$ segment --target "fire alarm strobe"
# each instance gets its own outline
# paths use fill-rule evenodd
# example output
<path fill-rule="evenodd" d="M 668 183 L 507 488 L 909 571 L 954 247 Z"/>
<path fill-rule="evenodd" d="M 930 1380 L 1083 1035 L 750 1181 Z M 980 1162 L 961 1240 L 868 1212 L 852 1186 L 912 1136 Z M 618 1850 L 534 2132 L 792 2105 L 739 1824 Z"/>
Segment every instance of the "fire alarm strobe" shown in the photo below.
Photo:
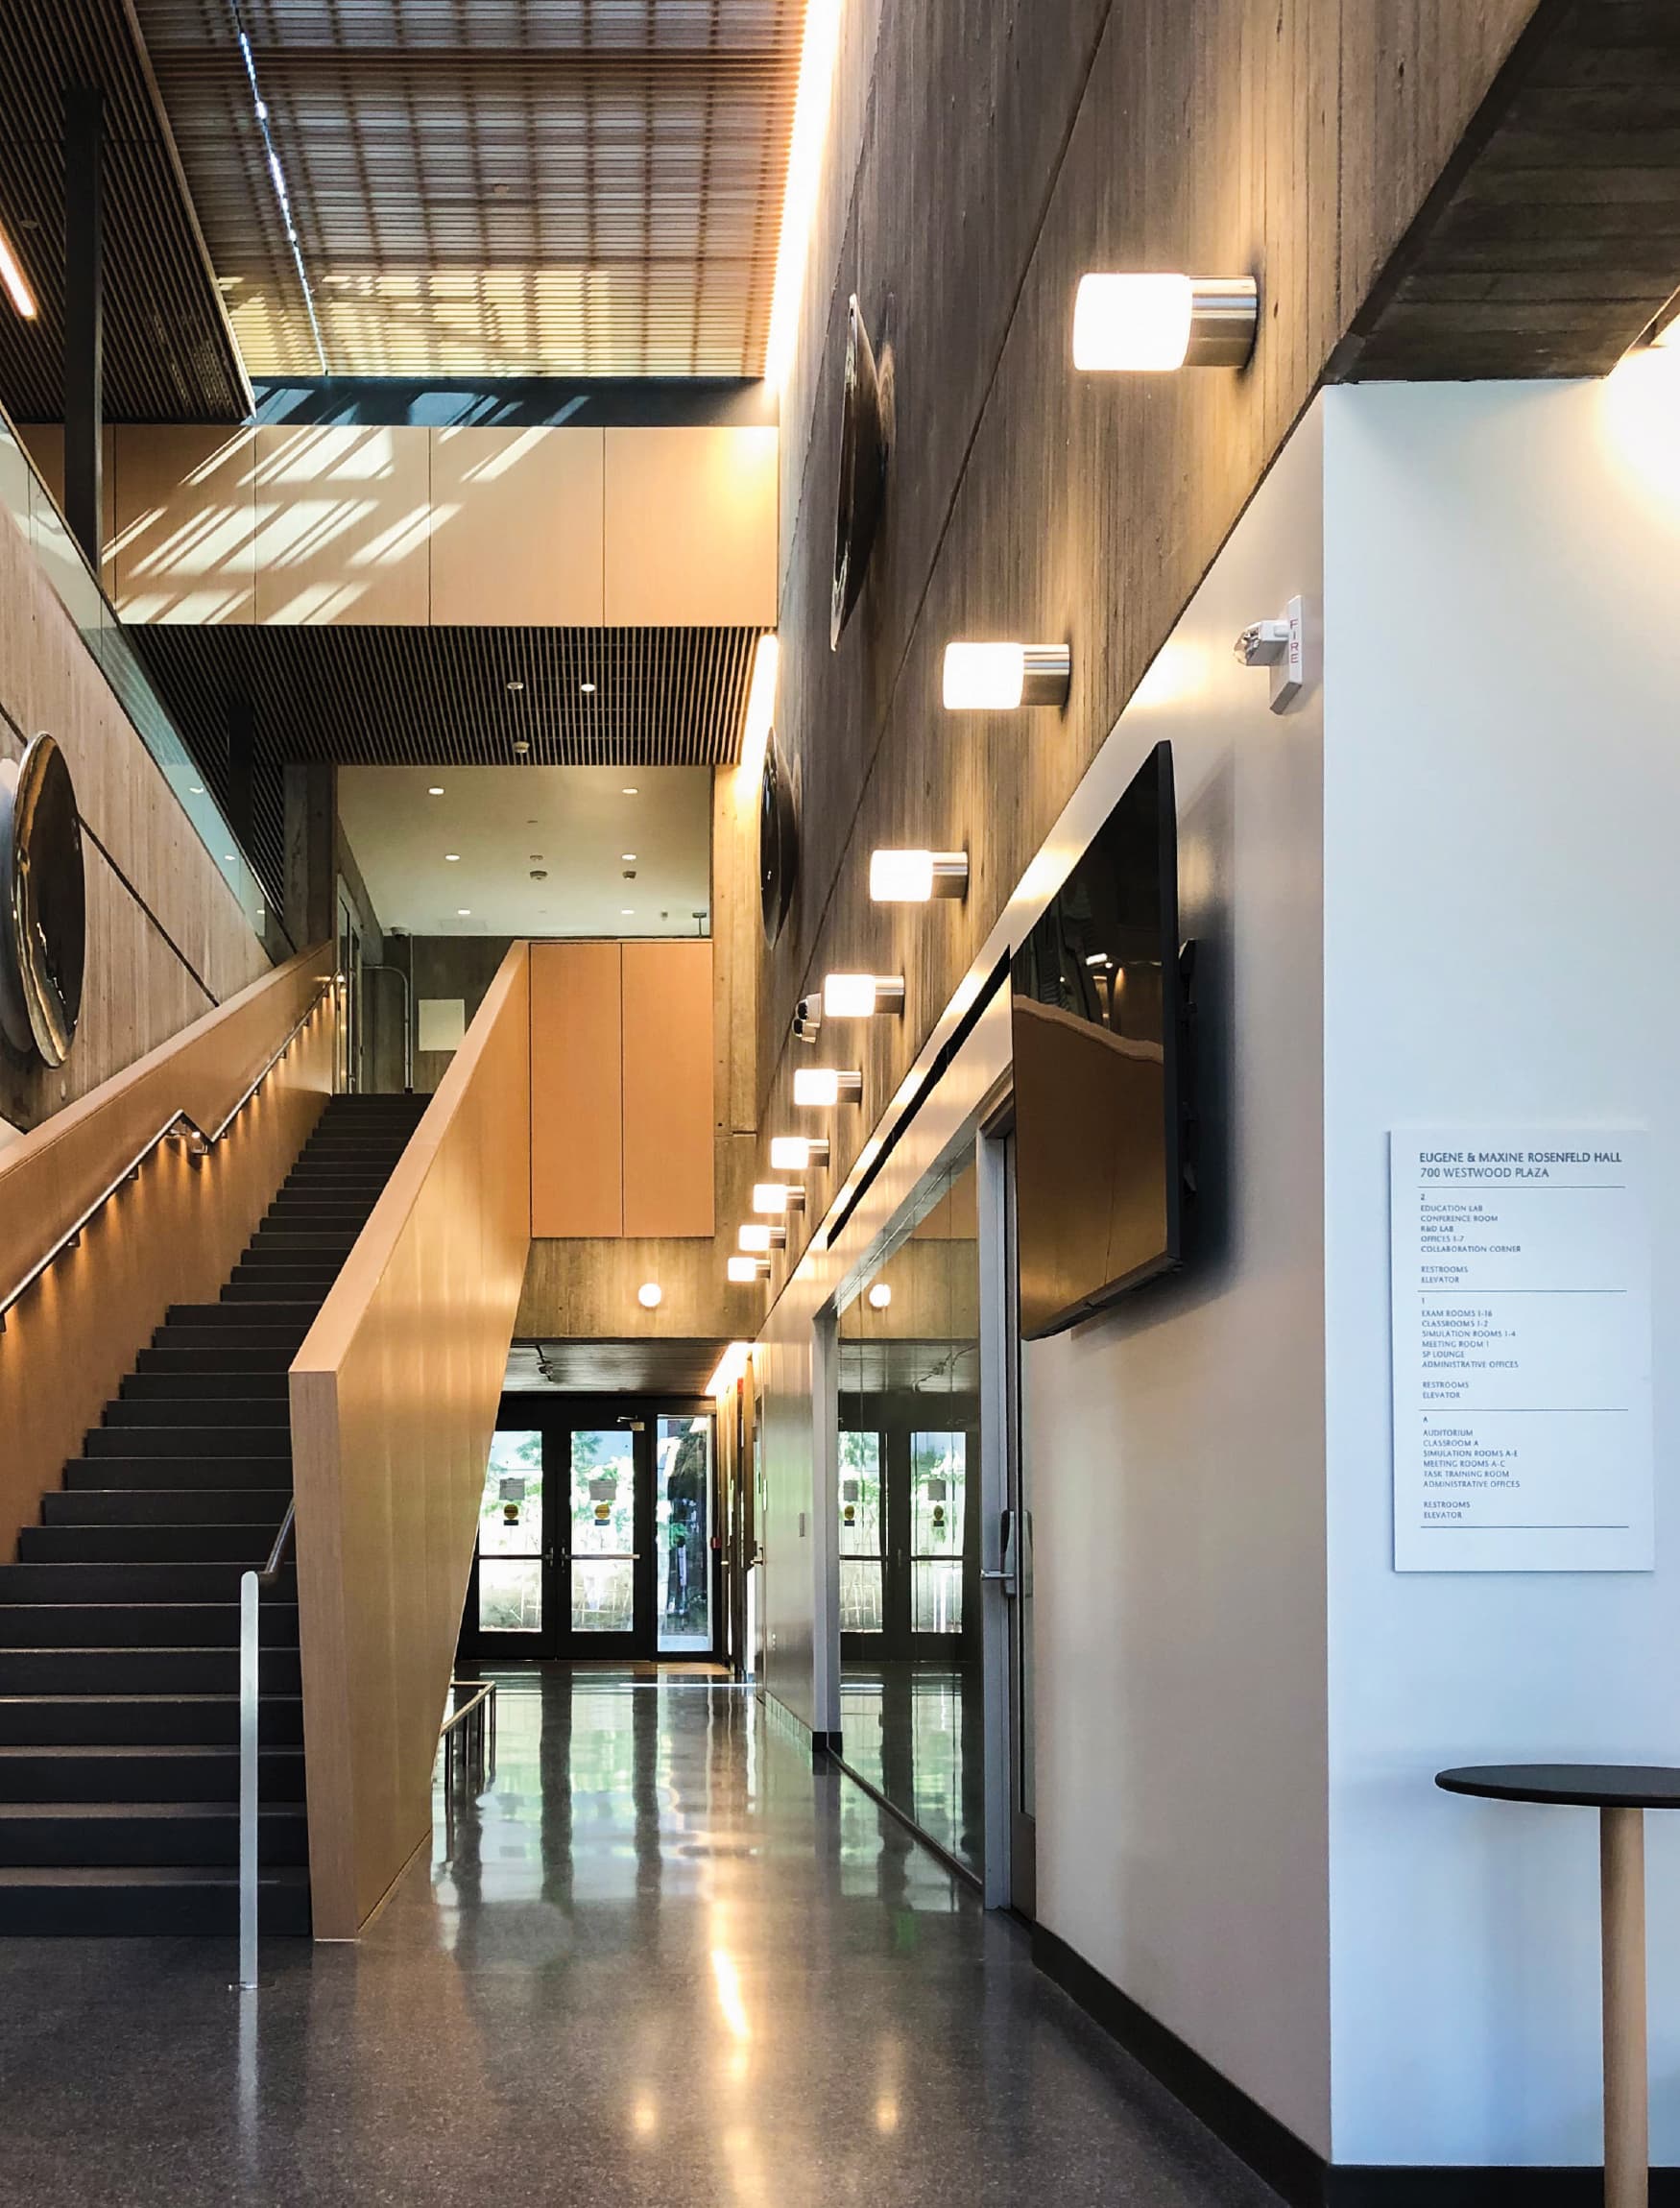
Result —
<path fill-rule="evenodd" d="M 1300 694 L 1307 681 L 1307 627 L 1305 600 L 1298 595 L 1289 600 L 1284 618 L 1257 622 L 1242 630 L 1234 648 L 1238 661 L 1246 666 L 1268 666 L 1271 671 L 1270 708 L 1273 712 L 1284 711 Z"/>

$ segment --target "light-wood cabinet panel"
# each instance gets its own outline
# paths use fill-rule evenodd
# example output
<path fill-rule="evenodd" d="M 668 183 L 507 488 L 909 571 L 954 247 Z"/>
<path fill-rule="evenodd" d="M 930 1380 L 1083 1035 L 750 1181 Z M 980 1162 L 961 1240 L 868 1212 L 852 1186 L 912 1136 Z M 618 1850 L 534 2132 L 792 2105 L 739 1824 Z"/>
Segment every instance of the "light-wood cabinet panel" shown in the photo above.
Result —
<path fill-rule="evenodd" d="M 714 1234 L 713 1165 L 712 955 L 709 941 L 626 942 L 622 948 L 623 1062 L 623 1233 L 628 1236 L 708 1237 Z"/>
<path fill-rule="evenodd" d="M 538 1236 L 618 1236 L 623 1233 L 622 1034 L 620 947 L 616 942 L 537 943 L 531 951 L 532 1231 Z"/>

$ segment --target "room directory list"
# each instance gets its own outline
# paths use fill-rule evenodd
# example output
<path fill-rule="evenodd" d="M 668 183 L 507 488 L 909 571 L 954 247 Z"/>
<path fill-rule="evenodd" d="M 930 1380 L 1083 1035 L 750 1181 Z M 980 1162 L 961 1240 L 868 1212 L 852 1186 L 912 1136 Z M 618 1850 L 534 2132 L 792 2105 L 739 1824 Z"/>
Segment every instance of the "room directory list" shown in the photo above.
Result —
<path fill-rule="evenodd" d="M 1653 1566 L 1650 1267 L 1644 1131 L 1621 1128 L 1488 1130 L 1397 1129 L 1391 1139 L 1391 1211 L 1395 1561 L 1397 1571 L 1639 1571 Z"/>

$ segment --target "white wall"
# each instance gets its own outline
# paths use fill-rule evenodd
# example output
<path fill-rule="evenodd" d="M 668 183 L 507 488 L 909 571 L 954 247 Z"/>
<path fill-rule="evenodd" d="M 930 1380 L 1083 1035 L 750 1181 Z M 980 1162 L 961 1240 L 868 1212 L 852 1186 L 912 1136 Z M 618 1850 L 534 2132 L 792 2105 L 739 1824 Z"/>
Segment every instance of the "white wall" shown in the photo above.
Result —
<path fill-rule="evenodd" d="M 1242 627 L 1321 588 L 1319 436 L 1315 412 L 1287 447 L 1108 744 L 1103 760 L 1117 790 L 1161 737 L 1172 739 L 1181 825 L 1181 930 L 1201 944 L 1207 1209 L 1218 1242 L 1183 1283 L 1147 1290 L 1070 1332 L 1023 1350 L 1023 1434 L 1036 1533 L 1039 1916 L 1046 1926 L 1321 2152 L 1329 2144 L 1322 1370 L 1320 707 L 1315 687 L 1284 715 L 1270 713 L 1268 675 L 1237 666 L 1231 646 Z"/>
<path fill-rule="evenodd" d="M 1453 1763 L 1550 1758 L 1680 1762 L 1680 1565 L 1672 1343 L 1680 1314 L 1680 1026 L 1674 975 L 1680 919 L 1680 353 L 1649 355 L 1605 383 L 1346 389 L 1326 397 L 1326 1120 L 1333 2140 L 1338 2162 L 1592 2163 L 1599 2152 L 1596 1822 L 1591 1813 L 1473 1804 L 1434 1790 L 1433 1771 Z M 1391 1571 L 1386 1133 L 1397 1123 L 1480 1119 L 1646 1122 L 1653 1131 L 1658 1567 L 1653 1574 L 1405 1574 Z M 1654 2159 L 1680 2161 L 1680 1821 L 1648 1819 Z"/>

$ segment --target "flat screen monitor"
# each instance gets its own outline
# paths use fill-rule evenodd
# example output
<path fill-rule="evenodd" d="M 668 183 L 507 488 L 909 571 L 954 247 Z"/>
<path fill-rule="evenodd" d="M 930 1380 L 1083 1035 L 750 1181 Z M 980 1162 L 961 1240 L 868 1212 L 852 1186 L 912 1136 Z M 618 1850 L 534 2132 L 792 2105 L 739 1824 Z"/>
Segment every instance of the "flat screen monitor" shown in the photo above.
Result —
<path fill-rule="evenodd" d="M 1152 752 L 1011 963 L 1020 1330 L 1028 1339 L 1057 1332 L 1182 1261 L 1185 981 L 1178 932 L 1176 814 L 1170 744 Z"/>

